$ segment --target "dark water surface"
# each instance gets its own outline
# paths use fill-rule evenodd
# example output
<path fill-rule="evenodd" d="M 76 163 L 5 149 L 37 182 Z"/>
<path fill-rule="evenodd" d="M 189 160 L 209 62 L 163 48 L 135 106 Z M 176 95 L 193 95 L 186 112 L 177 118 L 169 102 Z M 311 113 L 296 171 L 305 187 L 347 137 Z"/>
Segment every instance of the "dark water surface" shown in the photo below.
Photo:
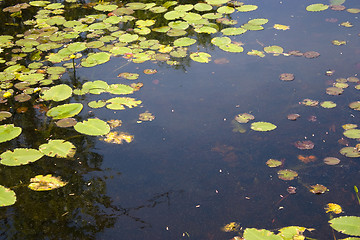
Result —
<path fill-rule="evenodd" d="M 325 91 L 338 78 L 356 77 L 360 70 L 359 15 L 341 11 L 306 12 L 305 7 L 315 1 L 253 1 L 245 3 L 259 5 L 258 11 L 244 13 L 233 13 L 231 17 L 243 23 L 252 18 L 269 18 L 264 31 L 250 31 L 230 39 L 244 43 L 244 53 L 227 53 L 210 44 L 190 47 L 190 51 L 203 51 L 212 54 L 212 61 L 206 64 L 190 61 L 176 69 L 162 62 L 129 63 L 121 57 L 114 57 L 107 63 L 90 68 L 78 68 L 75 76 L 82 81 L 102 80 L 110 83 L 130 83 L 115 76 L 122 72 L 139 73 L 143 88 L 131 96 L 143 100 L 142 107 L 119 111 L 87 108 L 88 101 L 97 100 L 99 96 L 87 95 L 75 99 L 85 105 L 81 118 L 95 116 L 103 120 L 120 119 L 124 122 L 120 130 L 135 135 L 134 142 L 117 145 L 104 142 L 97 137 L 74 137 L 74 132 L 53 129 L 53 134 L 73 142 L 77 147 L 75 161 L 41 159 L 38 163 L 20 167 L 0 166 L 0 185 L 15 186 L 20 179 L 29 179 L 38 174 L 59 174 L 70 183 L 63 188 L 47 192 L 32 192 L 24 187 L 14 188 L 18 199 L 15 205 L 0 209 L 0 239 L 200 239 L 230 239 L 237 234 L 222 231 L 222 227 L 231 222 L 238 222 L 242 227 L 274 230 L 287 226 L 303 226 L 317 229 L 306 235 L 316 239 L 333 239 L 333 233 L 328 223 L 329 217 L 324 208 L 327 203 L 337 203 L 343 207 L 343 215 L 360 216 L 360 207 L 355 197 L 353 185 L 360 187 L 359 159 L 342 156 L 339 151 L 343 146 L 336 142 L 343 137 L 342 124 L 359 123 L 360 112 L 348 108 L 348 104 L 359 99 L 354 82 L 339 96 L 328 96 Z M 31 121 L 31 112 L 15 116 L 17 125 L 22 124 L 29 136 L 27 142 L 1 143 L 1 152 L 11 148 L 35 145 L 42 138 L 32 129 L 40 127 L 39 120 Z M 250 123 L 244 124 L 246 133 L 233 132 L 232 121 L 237 114 L 249 112 L 255 116 L 255 121 L 266 121 L 277 125 L 277 129 L 269 132 L 257 132 L 250 129 Z M 320 52 L 320 57 L 312 59 L 292 56 L 273 56 L 269 54 L 262 58 L 245 54 L 253 49 L 260 50 L 269 45 L 283 46 L 285 53 L 292 50 Z M 265 162 L 271 158 L 285 161 L 281 168 L 297 170 L 299 177 L 291 181 L 278 180 L 277 169 L 267 167 Z M 336 108 L 309 107 L 299 104 L 305 97 L 320 101 L 330 100 L 338 103 Z M 311 150 L 299 150 L 292 143 L 305 138 L 314 142 L 316 146 Z M 137 123 L 138 115 L 146 110 L 155 115 L 155 121 Z M 322 184 L 330 190 L 324 194 L 316 195 L 309 191 L 309 185 Z M 317 156 L 317 161 L 306 164 L 296 159 L 299 154 Z M 329 156 L 338 157 L 342 162 L 335 166 L 325 165 L 322 159 Z M 290 82 L 279 81 L 280 73 L 293 73 L 296 79 Z M 348 0 L 343 4 L 348 8 L 360 8 L 360 1 Z M 284 31 L 271 28 L 276 23 L 290 26 L 289 30 Z M 302 116 L 294 122 L 286 119 L 289 113 L 297 113 Z M 333 46 L 331 40 L 347 40 L 346 46 Z M 151 75 L 142 74 L 146 68 L 158 69 L 158 73 Z M 289 186 L 297 187 L 297 193 L 293 195 L 286 193 Z M 348 28 L 338 25 L 347 20 L 355 26 Z M 217 64 L 214 60 L 226 57 L 229 63 Z M 71 71 L 61 78 L 65 82 L 72 78 Z M 336 70 L 334 76 L 326 76 L 325 72 L 330 69 Z M 338 19 L 336 23 L 327 22 L 328 17 Z M 349 138 L 350 147 L 358 142 Z M 316 116 L 316 122 L 307 120 L 311 116 Z M 9 35 L 8 30 L 3 26 L 0 30 Z M 346 237 L 336 233 L 337 238 Z"/>

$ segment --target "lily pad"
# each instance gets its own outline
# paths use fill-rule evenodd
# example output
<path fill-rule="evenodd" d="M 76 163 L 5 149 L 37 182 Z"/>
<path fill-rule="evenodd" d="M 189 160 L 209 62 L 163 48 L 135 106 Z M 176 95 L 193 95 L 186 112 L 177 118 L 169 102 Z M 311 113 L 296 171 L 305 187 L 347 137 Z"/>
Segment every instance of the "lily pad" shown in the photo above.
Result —
<path fill-rule="evenodd" d="M 33 178 L 30 179 L 30 183 L 28 186 L 31 190 L 38 191 L 47 191 L 59 188 L 64 186 L 68 183 L 61 180 L 60 177 L 55 177 L 50 174 L 49 174 L 45 176 L 41 175 L 38 175 Z"/>
<path fill-rule="evenodd" d="M 258 7 L 257 5 L 251 5 L 245 4 L 243 5 L 238 7 L 235 9 L 241 12 L 247 12 L 256 10 Z"/>
<path fill-rule="evenodd" d="M 0 125 L 0 143 L 4 142 L 9 141 L 17 137 L 21 134 L 22 130 L 20 127 L 15 127 L 14 124 L 6 124 L 4 125 Z"/>
<path fill-rule="evenodd" d="M 338 231 L 344 234 L 355 236 L 360 236 L 360 217 L 356 216 L 344 216 L 336 218 L 330 220 L 329 222 L 331 227 L 337 231 Z"/>
<path fill-rule="evenodd" d="M 310 51 L 303 53 L 303 56 L 306 58 L 313 59 L 311 58 L 316 58 L 320 56 L 320 53 L 313 51 Z"/>
<path fill-rule="evenodd" d="M 335 103 L 331 101 L 324 101 L 320 103 L 320 106 L 324 108 L 335 108 L 337 106 L 336 103 Z"/>
<path fill-rule="evenodd" d="M 343 135 L 344 133 L 344 137 L 345 136 L 352 139 L 359 139 L 360 137 L 360 129 L 351 129 L 344 131 Z"/>
<path fill-rule="evenodd" d="M 74 129 L 80 133 L 92 136 L 95 136 L 104 135 L 110 132 L 110 126 L 104 121 L 99 119 L 93 118 L 94 119 L 89 119 L 82 122 L 78 122 L 74 127 Z"/>
<path fill-rule="evenodd" d="M 340 148 L 340 153 L 345 156 L 347 157 L 356 158 L 356 157 L 360 157 L 360 151 L 355 147 L 345 147 L 341 149 Z"/>
<path fill-rule="evenodd" d="M 267 166 L 273 168 L 278 167 L 282 165 L 282 162 L 278 160 L 274 159 L 269 159 L 266 163 Z"/>
<path fill-rule="evenodd" d="M 44 154 L 50 157 L 67 158 L 73 157 L 76 151 L 76 148 L 71 142 L 60 139 L 56 139 L 58 140 L 49 140 L 48 143 L 40 145 L 39 150 Z"/>
<path fill-rule="evenodd" d="M 94 99 L 94 101 L 90 101 L 88 104 L 89 107 L 94 108 L 101 108 L 105 106 L 106 105 L 106 101 L 102 100 L 95 101 Z"/>
<path fill-rule="evenodd" d="M 255 131 L 269 131 L 273 130 L 277 128 L 277 126 L 271 123 L 267 122 L 255 122 L 251 124 L 251 129 Z"/>
<path fill-rule="evenodd" d="M 139 120 L 142 121 L 153 121 L 155 118 L 155 116 L 151 113 L 147 111 L 146 112 L 139 114 Z"/>
<path fill-rule="evenodd" d="M 279 80 L 286 81 L 290 81 L 294 80 L 294 74 L 290 73 L 283 73 L 281 74 L 280 74 L 279 78 L 281 79 Z"/>
<path fill-rule="evenodd" d="M 0 111 L 0 121 L 2 121 L 12 116 L 13 115 L 9 112 L 5 111 Z"/>
<path fill-rule="evenodd" d="M 316 184 L 316 185 L 309 186 L 311 187 L 309 191 L 315 194 L 322 194 L 326 192 L 327 191 L 328 191 L 327 187 L 324 186 L 320 184 Z"/>
<path fill-rule="evenodd" d="M 1 185 L 0 186 L 0 207 L 8 206 L 13 205 L 16 201 L 16 197 L 15 192 L 10 189 L 5 187 Z"/>
<path fill-rule="evenodd" d="M 247 228 L 246 228 L 243 235 L 244 239 L 249 240 L 255 240 L 259 239 L 264 240 L 282 240 L 283 238 L 277 235 L 270 231 L 265 229 Z"/>
<path fill-rule="evenodd" d="M 125 108 L 125 106 L 129 108 L 132 108 L 137 106 L 143 102 L 140 100 L 136 100 L 135 98 L 123 97 L 116 97 L 107 100 L 108 105 L 105 106 L 108 108 L 114 110 L 124 110 Z"/>
<path fill-rule="evenodd" d="M 49 89 L 44 91 L 41 96 L 41 98 L 47 101 L 51 100 L 56 101 L 62 101 L 68 99 L 72 94 L 72 88 L 65 84 L 61 84 L 54 86 Z"/>
<path fill-rule="evenodd" d="M 325 159 L 323 160 L 325 164 L 330 165 L 336 165 L 340 163 L 340 160 L 338 158 L 334 157 L 325 157 L 327 158 L 323 158 Z"/>
<path fill-rule="evenodd" d="M 298 173 L 292 170 L 286 169 L 282 169 L 284 170 L 279 170 L 277 174 L 278 174 L 278 178 L 282 179 L 283 180 L 291 180 L 295 179 L 298 175 Z"/>
<path fill-rule="evenodd" d="M 298 117 L 299 119 L 300 115 L 298 114 L 289 114 L 287 117 L 287 119 L 293 121 L 297 120 Z"/>
<path fill-rule="evenodd" d="M 183 38 L 176 39 L 173 44 L 174 44 L 174 46 L 182 47 L 187 46 L 194 45 L 192 44 L 196 43 L 196 40 L 191 38 L 185 37 L 181 37 Z"/>
<path fill-rule="evenodd" d="M 254 120 L 255 118 L 254 116 L 248 113 L 241 113 L 243 114 L 239 114 L 235 116 L 235 120 L 240 123 L 246 123 L 250 121 L 250 120 Z"/>
<path fill-rule="evenodd" d="M 308 149 L 312 149 L 314 148 L 314 144 L 313 142 L 309 140 L 304 140 L 306 141 L 298 141 L 294 143 L 295 147 L 297 147 L 299 149 L 303 150 Z"/>
<path fill-rule="evenodd" d="M 342 88 L 334 87 L 330 87 L 326 89 L 326 93 L 329 95 L 338 95 L 342 94 L 344 90 Z"/>
<path fill-rule="evenodd" d="M 77 122 L 76 119 L 72 118 L 63 118 L 65 119 L 61 119 L 56 122 L 56 125 L 59 127 L 65 128 L 67 127 L 71 127 L 75 126 Z"/>
<path fill-rule="evenodd" d="M 139 75 L 140 74 L 125 72 L 118 74 L 118 77 L 124 78 L 130 80 L 134 80 L 138 79 Z"/>
<path fill-rule="evenodd" d="M 323 11 L 329 8 L 329 6 L 328 5 L 324 5 L 324 4 L 319 3 L 317 4 L 312 4 L 307 6 L 306 9 L 307 11 L 314 12 Z"/>
<path fill-rule="evenodd" d="M 17 148 L 13 151 L 9 150 L 5 152 L 0 155 L 1 160 L 1 164 L 8 166 L 16 166 L 25 165 L 29 163 L 34 162 L 40 159 L 43 155 L 41 152 L 35 149 Z"/>
<path fill-rule="evenodd" d="M 190 54 L 190 58 L 194 61 L 202 63 L 208 63 L 210 61 L 211 55 L 207 53 L 203 52 L 195 52 Z"/>
<path fill-rule="evenodd" d="M 83 105 L 80 103 L 69 103 L 71 104 L 66 104 L 60 105 L 56 107 L 52 108 L 48 111 L 46 115 L 55 119 L 60 119 L 72 117 L 76 115 L 82 111 Z"/>
<path fill-rule="evenodd" d="M 353 102 L 349 104 L 349 107 L 354 110 L 360 111 L 360 101 L 355 101 L 357 102 Z"/>

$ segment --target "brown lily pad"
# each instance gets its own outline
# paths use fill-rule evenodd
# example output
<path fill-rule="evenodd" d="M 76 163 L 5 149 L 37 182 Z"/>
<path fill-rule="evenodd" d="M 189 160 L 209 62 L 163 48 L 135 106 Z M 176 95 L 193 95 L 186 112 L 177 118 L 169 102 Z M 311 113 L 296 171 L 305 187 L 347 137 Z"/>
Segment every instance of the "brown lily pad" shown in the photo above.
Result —
<path fill-rule="evenodd" d="M 294 74 L 290 73 L 283 73 L 281 74 L 280 74 L 279 78 L 281 79 L 279 80 L 286 81 L 290 81 L 294 80 Z"/>
<path fill-rule="evenodd" d="M 344 90 L 342 88 L 334 87 L 330 87 L 326 89 L 326 93 L 329 95 L 338 95 L 342 94 Z"/>
<path fill-rule="evenodd" d="M 355 77 L 348 77 L 347 80 L 349 82 L 358 83 L 360 81 L 359 78 Z"/>
<path fill-rule="evenodd" d="M 314 193 L 315 194 L 322 194 L 326 192 L 327 191 L 328 191 L 327 187 L 324 186 L 320 184 L 316 184 L 316 185 L 309 186 L 312 188 L 310 188 L 310 192 Z"/>
<path fill-rule="evenodd" d="M 331 10 L 338 11 L 342 11 L 346 9 L 346 7 L 342 5 L 331 5 L 330 8 Z"/>
<path fill-rule="evenodd" d="M 76 119 L 72 118 L 63 118 L 65 119 L 61 119 L 58 121 L 56 123 L 57 126 L 60 127 L 64 128 L 71 127 L 75 126 L 77 122 Z"/>
<path fill-rule="evenodd" d="M 287 117 L 287 119 L 293 121 L 297 120 L 300 116 L 299 114 L 289 114 Z"/>
<path fill-rule="evenodd" d="M 27 94 L 23 93 L 19 94 L 14 97 L 15 101 L 20 102 L 25 102 L 31 99 L 31 96 Z"/>
<path fill-rule="evenodd" d="M 255 118 L 254 116 L 248 113 L 241 113 L 243 114 L 239 114 L 235 116 L 235 120 L 240 123 L 246 123 L 250 121 L 250 120 L 254 120 Z"/>
<path fill-rule="evenodd" d="M 360 101 L 357 101 L 350 103 L 349 106 L 351 109 L 360 111 Z"/>
<path fill-rule="evenodd" d="M 282 169 L 284 170 L 279 170 L 278 173 L 278 178 L 284 180 L 291 180 L 295 179 L 298 175 L 298 173 L 292 170 L 286 169 Z"/>
<path fill-rule="evenodd" d="M 145 69 L 143 72 L 148 75 L 154 74 L 158 72 L 157 71 L 156 69 Z"/>
<path fill-rule="evenodd" d="M 298 141 L 294 143 L 295 147 L 297 147 L 299 149 L 304 150 L 308 149 L 312 149 L 314 148 L 314 144 L 313 142 L 309 140 L 304 140 L 306 141 Z"/>
<path fill-rule="evenodd" d="M 288 54 L 294 56 L 303 56 L 303 53 L 297 50 L 292 50 L 294 51 L 289 51 Z"/>
<path fill-rule="evenodd" d="M 305 58 L 310 58 L 308 59 L 316 58 L 320 56 L 320 53 L 319 53 L 315 51 L 307 51 L 309 52 L 305 52 L 304 55 Z"/>
<path fill-rule="evenodd" d="M 338 158 L 334 157 L 325 157 L 327 158 L 323 158 L 325 159 L 323 160 L 325 164 L 330 165 L 336 165 L 340 163 L 340 160 Z"/>

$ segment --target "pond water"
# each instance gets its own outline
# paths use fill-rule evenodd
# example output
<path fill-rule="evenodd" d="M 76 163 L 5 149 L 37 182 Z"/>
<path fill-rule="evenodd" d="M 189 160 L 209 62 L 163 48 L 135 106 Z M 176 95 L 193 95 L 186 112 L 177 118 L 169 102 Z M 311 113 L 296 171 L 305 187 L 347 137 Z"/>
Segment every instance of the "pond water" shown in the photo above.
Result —
<path fill-rule="evenodd" d="M 345 124 L 359 124 L 360 113 L 348 105 L 359 100 L 360 45 L 359 30 L 360 2 L 356 0 L 310 1 L 248 0 L 243 3 L 214 0 L 206 1 L 212 10 L 191 9 L 199 1 L 158 1 L 151 6 L 152 1 L 103 3 L 75 1 L 53 3 L 37 1 L 21 10 L 6 8 L 22 3 L 3 0 L 0 31 L 2 104 L 0 110 L 13 114 L 1 122 L 0 153 L 20 148 L 41 150 L 42 157 L 35 161 L 17 166 L 5 165 L 6 156 L 1 153 L 0 186 L 16 193 L 16 202 L 0 208 L 0 239 L 240 239 L 245 229 L 253 228 L 274 231 L 289 226 L 301 226 L 311 229 L 303 234 L 310 239 L 343 239 L 349 236 L 331 229 L 328 220 L 341 216 L 360 216 L 360 204 L 353 186 L 360 187 L 360 173 L 357 126 L 345 136 Z M 82 103 L 81 111 L 70 116 L 77 120 L 77 125 L 65 128 L 56 126 L 57 119 L 66 117 L 49 115 L 49 109 L 68 103 Z M 140 90 L 133 86 L 130 95 L 110 93 L 97 85 L 91 91 L 101 90 L 100 94 L 91 94 L 82 88 L 84 83 L 102 79 L 107 85 L 144 83 Z M 48 174 L 58 177 L 67 185 L 53 186 L 44 180 L 40 183 L 54 190 L 39 191 L 28 187 L 31 178 Z M 116 97 L 130 97 L 143 102 L 130 104 L 123 99 L 124 106 L 94 108 L 87 106 L 90 101 L 107 100 Z M 102 125 L 111 120 L 122 120 L 122 125 L 111 129 L 111 133 L 126 133 L 121 144 L 106 142 L 108 132 L 102 132 Z M 182 23 L 190 25 L 183 34 L 176 36 L 154 29 L 182 19 Z M 105 46 L 74 48 L 55 59 L 54 54 L 76 42 L 92 42 L 101 39 Z M 226 35 L 221 30 L 232 27 L 239 28 L 253 18 L 266 22 L 246 27 L 261 29 Z M 62 146 L 42 147 L 51 140 L 63 140 L 72 143 L 76 152 L 72 154 Z M 345 6 L 343 10 L 325 9 L 306 11 L 308 5 L 320 3 Z M 214 44 L 214 36 L 231 38 L 230 50 L 224 51 Z M 184 17 L 186 12 L 201 14 L 235 10 L 204 22 L 205 17 L 192 16 Z M 277 128 L 266 131 L 253 130 L 256 122 L 273 123 Z M 196 43 L 182 48 L 173 41 L 185 37 L 195 39 Z M 288 169 L 298 174 L 293 180 L 283 180 L 278 171 Z M 234 117 L 247 112 L 256 118 L 246 123 L 239 123 Z M 343 207 L 340 214 L 326 212 L 327 203 L 335 203 Z M 72 89 L 69 96 L 59 100 L 55 97 L 66 95 L 67 88 L 46 93 L 64 83 Z M 22 129 L 21 135 L 3 131 L 3 127 L 11 124 Z M 290 51 L 320 53 L 317 57 L 294 56 Z M 58 74 L 50 74 L 49 68 L 65 64 L 66 69 Z M 122 72 L 140 74 L 134 81 L 118 76 Z M 86 60 L 95 52 L 107 53 L 105 59 Z M 272 169 L 265 163 L 270 159 L 280 160 L 282 165 Z M 326 157 L 337 157 L 341 162 L 333 165 L 323 163 Z M 324 185 L 328 190 L 315 194 L 311 191 L 316 184 Z M 284 73 L 294 74 L 294 81 L 282 81 L 279 76 Z M 350 146 L 355 157 L 347 157 L 339 151 Z M 156 117 L 150 121 L 138 119 L 145 111 Z M 180 58 L 172 55 L 175 49 L 183 49 L 187 54 Z M 159 40 L 148 48 L 138 46 L 150 39 Z M 332 85 L 344 91 L 340 94 L 328 94 Z M 31 97 L 26 101 L 20 101 L 15 97 L 23 92 Z M 319 104 L 325 101 L 335 102 L 337 107 L 327 108 Z M 212 28 L 210 34 L 197 32 L 203 25 Z M 60 45 L 47 49 L 37 47 L 51 42 Z M 183 16 L 172 20 L 166 13 L 171 11 Z M 268 46 L 282 47 L 275 54 L 266 50 Z M 306 106 L 304 99 L 317 100 L 316 106 Z M 87 119 L 102 119 L 93 125 L 84 124 Z M 241 6 L 257 6 L 251 11 L 242 11 Z M 300 114 L 294 122 L 286 117 L 290 114 Z M 196 58 L 200 53 L 209 53 L 211 58 Z M 40 29 L 57 27 L 47 35 Z M 128 33 L 138 37 L 133 41 L 123 36 Z M 144 74 L 145 69 L 157 69 L 155 74 Z M 309 141 L 304 150 L 297 141 Z M 163 12 L 157 13 L 154 8 L 165 5 Z M 223 18 L 238 21 L 229 26 Z M 79 23 L 85 24 L 83 31 L 75 28 Z M 12 84 L 31 82 L 22 88 Z M 40 80 L 29 74 L 44 74 Z M 138 20 L 155 20 L 151 23 L 139 23 Z M 333 40 L 346 41 L 337 47 Z M 29 43 L 32 33 L 37 43 Z M 251 55 L 253 49 L 264 56 Z M 75 32 L 75 37 L 60 35 Z M 5 198 L 0 191 L 0 206 Z M 285 30 L 273 28 L 279 23 Z M 233 229 L 223 228 L 232 222 Z M 66 25 L 71 19 L 79 22 Z M 90 24 L 106 22 L 104 26 Z M 190 9 L 176 12 L 185 6 Z M 60 33 L 59 39 L 50 38 Z M 290 191 L 292 186 L 296 188 L 296 193 Z M 142 51 L 149 55 L 140 57 Z M 101 133 L 89 133 L 93 129 Z M 152 31 L 143 35 L 147 28 Z M 76 128 L 84 123 L 83 129 Z"/>

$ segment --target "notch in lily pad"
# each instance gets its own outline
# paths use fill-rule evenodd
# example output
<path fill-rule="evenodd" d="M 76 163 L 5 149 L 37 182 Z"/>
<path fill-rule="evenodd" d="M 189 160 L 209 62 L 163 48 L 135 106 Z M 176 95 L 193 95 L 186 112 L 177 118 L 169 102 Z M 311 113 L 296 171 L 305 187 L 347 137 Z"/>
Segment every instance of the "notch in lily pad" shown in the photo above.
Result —
<path fill-rule="evenodd" d="M 0 207 L 9 206 L 15 204 L 16 200 L 16 196 L 14 191 L 1 185 L 0 186 Z"/>
<path fill-rule="evenodd" d="M 40 159 L 44 154 L 39 151 L 35 149 L 18 148 L 13 150 L 14 151 L 9 150 L 5 152 L 0 155 L 1 160 L 1 164 L 8 166 L 17 166 L 29 164 L 29 163 L 34 162 Z"/>

